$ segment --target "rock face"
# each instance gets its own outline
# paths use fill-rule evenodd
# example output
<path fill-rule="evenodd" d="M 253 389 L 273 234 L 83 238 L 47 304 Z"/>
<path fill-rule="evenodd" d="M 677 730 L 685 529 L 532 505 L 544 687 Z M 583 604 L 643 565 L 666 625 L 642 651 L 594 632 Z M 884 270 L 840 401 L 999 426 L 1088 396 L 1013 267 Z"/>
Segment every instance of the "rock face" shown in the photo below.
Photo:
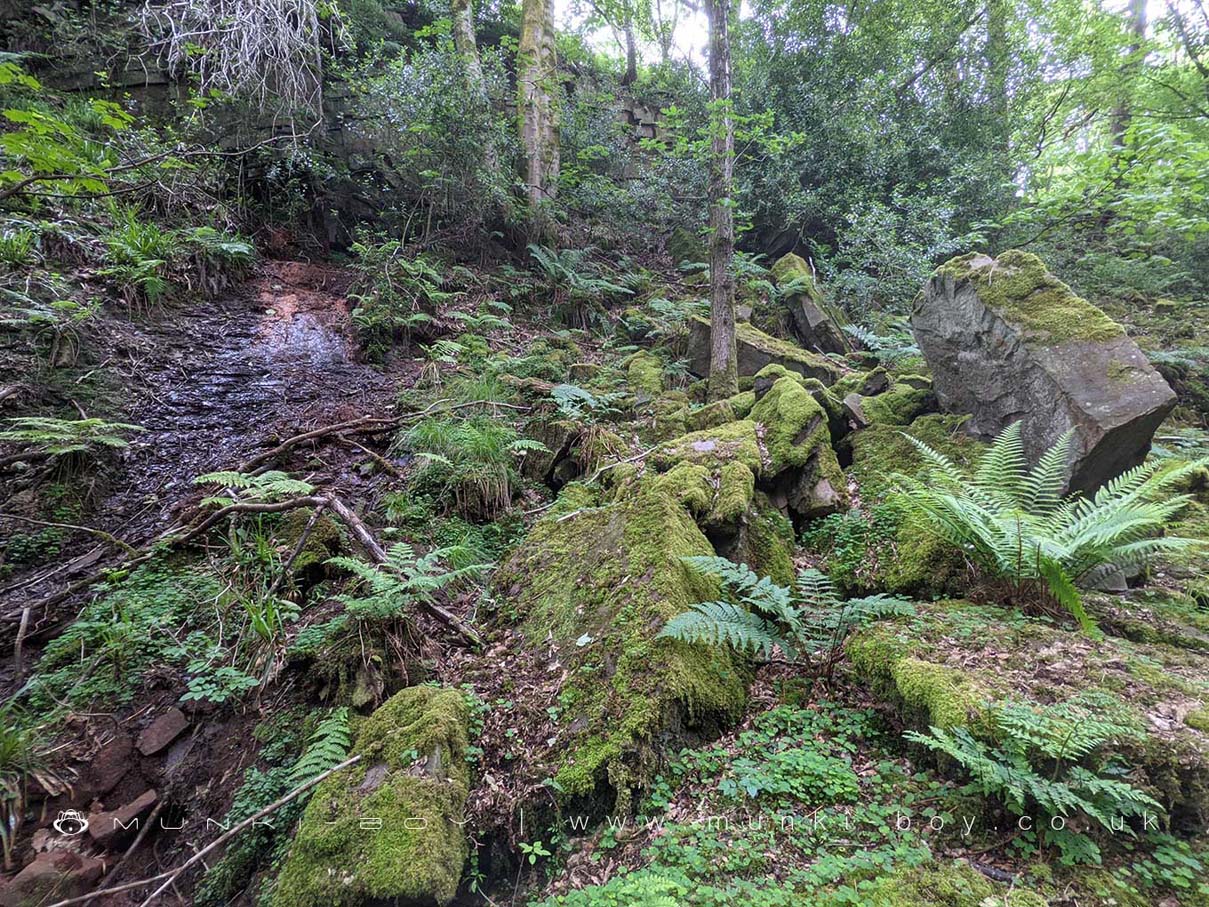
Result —
<path fill-rule="evenodd" d="M 936 395 L 946 411 L 972 414 L 966 428 L 985 440 L 1020 420 L 1027 453 L 1034 461 L 1068 429 L 1074 428 L 1069 484 L 1070 490 L 1090 491 L 1145 459 L 1154 431 L 1175 405 L 1175 394 L 1120 326 L 1053 276 L 1035 255 L 1009 250 L 996 259 L 977 254 L 955 258 L 938 269 L 918 297 L 912 313 L 913 332 L 933 371 Z"/>
<path fill-rule="evenodd" d="M 771 269 L 776 284 L 783 291 L 787 291 L 785 301 L 791 321 L 791 329 L 798 342 L 807 348 L 821 352 L 845 354 L 851 349 L 843 333 L 841 317 L 825 300 L 808 263 L 798 255 L 791 253 L 779 259 Z"/>
<path fill-rule="evenodd" d="M 275 889 L 273 903 L 282 907 L 336 907 L 386 903 L 416 907 L 440 907 L 454 898 L 468 852 L 462 818 L 469 787 L 467 756 L 469 717 L 465 700 L 458 690 L 425 686 L 406 687 L 378 708 L 362 725 L 351 753 L 363 755 L 363 761 L 321 782 L 309 802 Z"/>
<path fill-rule="evenodd" d="M 823 356 L 804 349 L 792 343 L 769 335 L 748 324 L 740 322 L 736 326 L 738 375 L 751 377 L 770 364 L 777 364 L 806 377 L 815 378 L 829 386 L 839 378 L 841 369 Z M 706 318 L 694 317 L 689 324 L 688 354 L 691 372 L 702 377 L 708 376 L 710 352 L 710 324 Z"/>

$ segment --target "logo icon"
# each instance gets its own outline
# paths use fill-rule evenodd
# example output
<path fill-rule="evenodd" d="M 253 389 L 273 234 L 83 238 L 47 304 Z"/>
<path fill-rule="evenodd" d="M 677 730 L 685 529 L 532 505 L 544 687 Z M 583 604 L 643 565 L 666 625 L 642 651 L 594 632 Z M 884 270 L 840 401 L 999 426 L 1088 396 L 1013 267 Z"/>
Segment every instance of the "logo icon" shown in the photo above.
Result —
<path fill-rule="evenodd" d="M 84 833 L 88 827 L 88 821 L 78 810 L 68 809 L 60 812 L 52 824 L 55 830 L 61 834 L 69 836 L 77 836 Z"/>

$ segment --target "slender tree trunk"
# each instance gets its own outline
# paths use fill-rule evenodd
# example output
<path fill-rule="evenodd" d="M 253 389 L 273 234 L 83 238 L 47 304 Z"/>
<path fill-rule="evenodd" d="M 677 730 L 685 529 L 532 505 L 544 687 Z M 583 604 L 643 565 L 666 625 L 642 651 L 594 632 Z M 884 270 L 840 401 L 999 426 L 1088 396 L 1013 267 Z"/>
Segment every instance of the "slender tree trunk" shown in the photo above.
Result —
<path fill-rule="evenodd" d="M 518 104 L 520 116 L 520 133 L 524 151 L 526 192 L 528 204 L 531 236 L 536 240 L 548 239 L 551 230 L 551 221 L 547 209 L 557 192 L 560 163 L 559 130 L 559 113 L 557 103 L 557 64 L 553 23 L 553 0 L 523 0 L 521 34 L 518 52 Z"/>
<path fill-rule="evenodd" d="M 1134 78 L 1141 65 L 1139 57 L 1145 38 L 1147 23 L 1147 0 L 1130 0 L 1129 10 L 1131 42 L 1128 48 L 1128 57 L 1121 69 L 1121 91 L 1110 122 L 1110 131 L 1114 149 L 1124 149 L 1125 135 L 1132 117 L 1131 94 Z"/>
<path fill-rule="evenodd" d="M 709 57 L 711 101 L 711 155 L 709 185 L 710 211 L 710 240 L 709 244 L 711 323 L 711 350 L 708 396 L 710 400 L 721 399 L 738 392 L 735 322 L 735 286 L 733 272 L 734 245 L 733 190 L 734 138 L 731 104 L 729 36 L 730 0 L 705 0 L 710 34 Z"/>
<path fill-rule="evenodd" d="M 452 33 L 456 50 L 465 59 L 469 76 L 480 89 L 484 87 L 482 68 L 475 35 L 474 22 L 471 0 L 451 0 Z"/>
<path fill-rule="evenodd" d="M 626 65 L 622 80 L 622 86 L 628 86 L 633 85 L 637 78 L 637 49 L 635 29 L 633 19 L 629 17 L 624 26 L 624 32 L 626 59 Z"/>
<path fill-rule="evenodd" d="M 1127 159 L 1126 136 L 1132 117 L 1132 94 L 1137 75 L 1142 63 L 1141 57 L 1147 25 L 1147 0 L 1130 0 L 1128 15 L 1131 40 L 1127 50 L 1128 56 L 1120 71 L 1120 92 L 1109 123 L 1109 129 L 1112 146 L 1112 184 L 1116 189 L 1122 185 L 1128 166 Z M 1113 198 L 1110 196 L 1101 213 L 1098 224 L 1100 239 L 1104 237 L 1116 214 Z"/>

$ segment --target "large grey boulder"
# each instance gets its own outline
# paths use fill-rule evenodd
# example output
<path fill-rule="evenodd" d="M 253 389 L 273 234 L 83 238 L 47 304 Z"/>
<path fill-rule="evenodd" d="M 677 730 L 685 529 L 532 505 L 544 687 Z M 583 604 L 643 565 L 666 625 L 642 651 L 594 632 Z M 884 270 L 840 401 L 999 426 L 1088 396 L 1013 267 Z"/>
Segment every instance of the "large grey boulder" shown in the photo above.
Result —
<path fill-rule="evenodd" d="M 1146 457 L 1155 430 L 1175 405 L 1175 394 L 1121 327 L 1054 277 L 1036 256 L 1013 249 L 995 259 L 977 253 L 956 258 L 937 269 L 914 304 L 911 328 L 933 372 L 935 389 L 944 410 L 972 414 L 966 429 L 984 440 L 1020 420 L 1027 454 L 1035 460 L 1068 429 L 1076 431 L 1071 455 L 1069 489 L 1090 492 Z"/>
<path fill-rule="evenodd" d="M 824 356 L 804 349 L 791 342 L 769 335 L 746 323 L 740 322 L 736 324 L 737 363 L 739 376 L 753 376 L 768 365 L 777 364 L 808 378 L 815 378 L 830 387 L 842 374 L 841 368 Z M 694 317 L 689 321 L 688 354 L 690 370 L 700 377 L 708 376 L 710 356 L 710 323 L 706 318 Z"/>

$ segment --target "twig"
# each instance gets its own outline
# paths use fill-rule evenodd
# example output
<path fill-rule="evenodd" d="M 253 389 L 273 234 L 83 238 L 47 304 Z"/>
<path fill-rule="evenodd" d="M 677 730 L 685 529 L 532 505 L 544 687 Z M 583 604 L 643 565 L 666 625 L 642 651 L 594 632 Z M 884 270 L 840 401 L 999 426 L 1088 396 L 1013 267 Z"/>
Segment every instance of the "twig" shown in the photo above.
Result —
<path fill-rule="evenodd" d="M 120 549 L 129 555 L 134 555 L 138 552 L 129 544 L 107 532 L 96 528 L 73 524 L 54 522 L 50 522 L 13 514 L 0 514 L 0 520 L 7 519 L 45 527 L 70 529 L 76 531 L 80 531 L 91 534 Z"/>
<path fill-rule="evenodd" d="M 177 868 L 154 876 L 84 895 L 56 902 L 47 907 L 65 907 L 86 902 L 94 898 L 103 897 L 141 887 L 163 880 L 163 884 L 142 902 L 141 907 L 146 907 L 165 890 L 186 870 L 197 863 L 207 854 L 228 841 L 246 828 L 290 802 L 331 775 L 360 762 L 365 754 L 358 754 L 309 780 L 282 797 L 236 825 L 197 852 Z"/>
<path fill-rule="evenodd" d="M 323 511 L 324 505 L 315 507 L 307 523 L 303 529 L 293 549 L 282 566 L 280 571 L 268 591 L 269 596 L 273 596 L 288 574 L 294 562 L 300 554 Z"/>

